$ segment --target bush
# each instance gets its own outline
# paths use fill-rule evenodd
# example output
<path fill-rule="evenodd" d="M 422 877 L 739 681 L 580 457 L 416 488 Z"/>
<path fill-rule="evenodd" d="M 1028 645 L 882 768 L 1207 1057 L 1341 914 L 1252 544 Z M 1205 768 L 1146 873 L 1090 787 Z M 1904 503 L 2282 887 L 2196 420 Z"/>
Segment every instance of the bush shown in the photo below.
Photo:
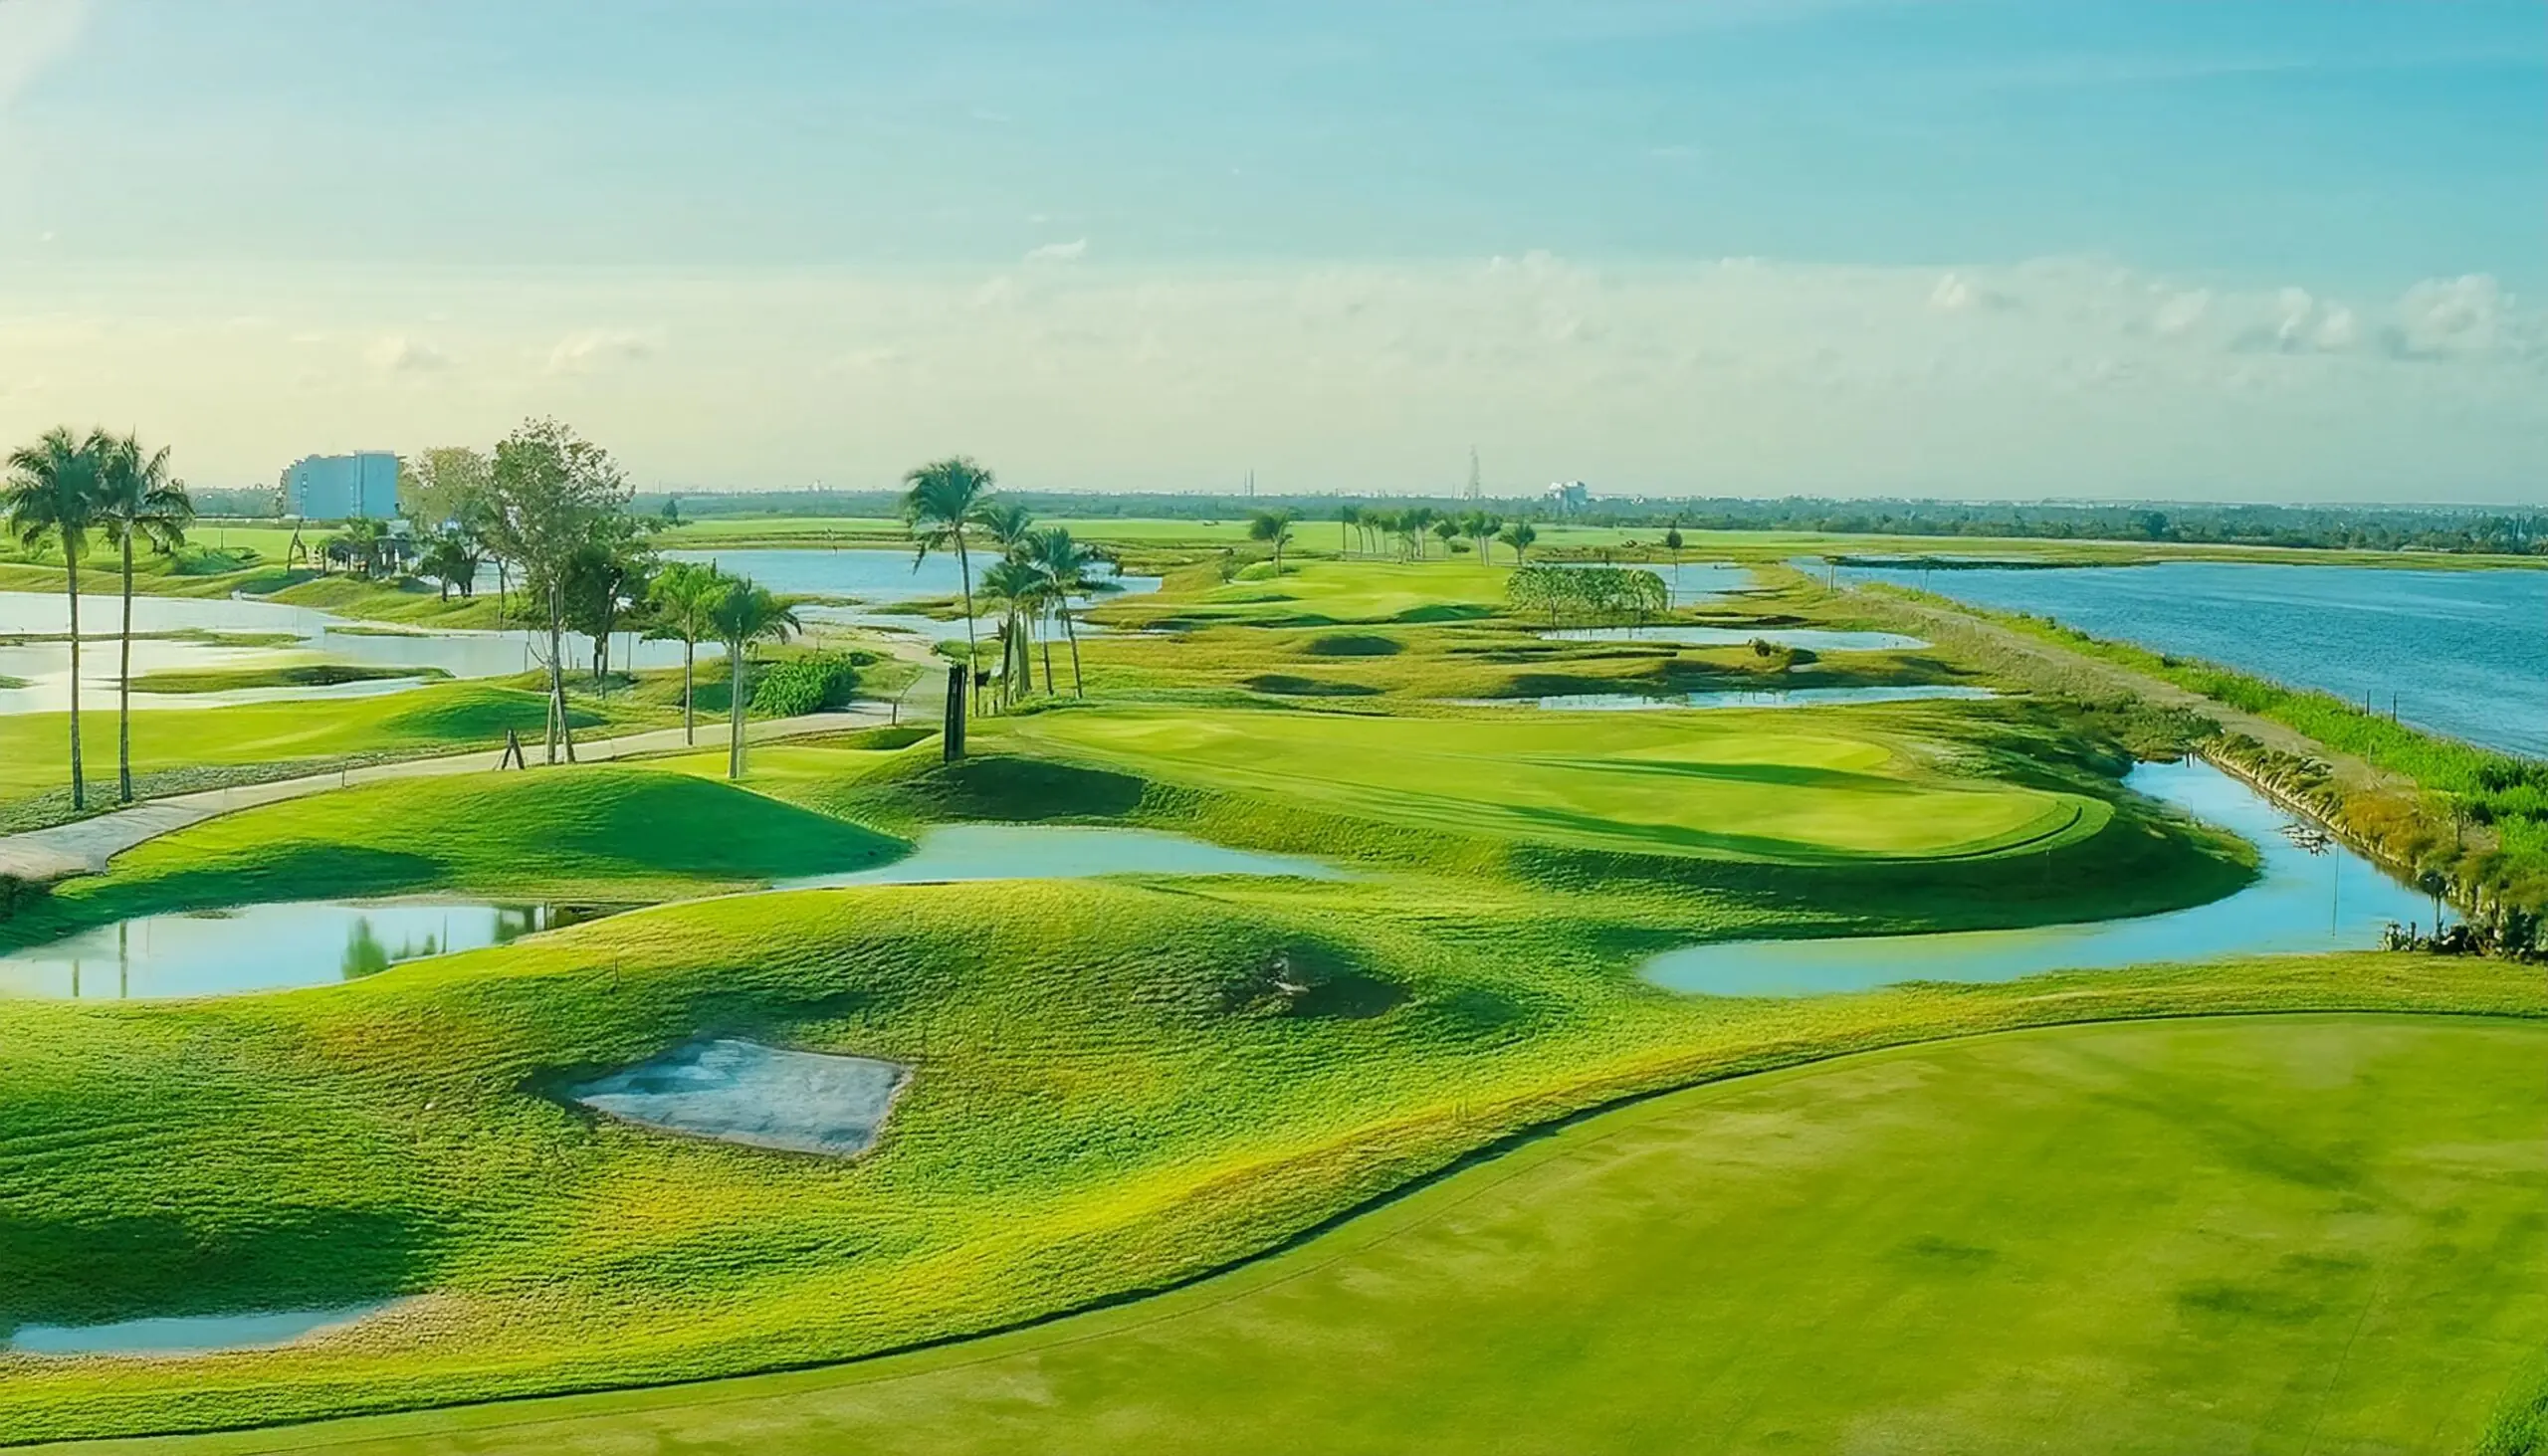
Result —
<path fill-rule="evenodd" d="M 857 668 L 846 654 L 816 653 L 768 664 L 757 672 L 749 704 L 751 714 L 762 717 L 792 717 L 843 707 L 848 703 L 858 681 Z"/>

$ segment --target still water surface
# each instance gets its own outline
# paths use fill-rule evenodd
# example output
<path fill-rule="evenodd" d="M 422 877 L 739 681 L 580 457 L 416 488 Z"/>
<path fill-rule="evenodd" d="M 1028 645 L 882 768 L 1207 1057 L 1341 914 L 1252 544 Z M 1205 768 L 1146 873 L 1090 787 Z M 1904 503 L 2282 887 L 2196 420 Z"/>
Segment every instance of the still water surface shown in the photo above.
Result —
<path fill-rule="evenodd" d="M 0 996 L 96 999 L 150 999 L 220 995 L 341 982 L 417 958 L 498 944 L 580 918 L 575 914 L 542 906 L 410 902 L 291 902 L 138 918 L 0 954 Z"/>
<path fill-rule="evenodd" d="M 2491 747 L 2548 756 L 2548 570 L 2436 570 L 2265 563 L 2168 562 L 2126 567 L 1920 570 L 1906 567 L 1843 567 L 1842 581 L 1877 581 L 1918 587 L 1991 608 L 2050 616 L 2094 635 L 2133 641 L 2154 650 L 2208 660 L 2389 712 L 2407 723 Z"/>

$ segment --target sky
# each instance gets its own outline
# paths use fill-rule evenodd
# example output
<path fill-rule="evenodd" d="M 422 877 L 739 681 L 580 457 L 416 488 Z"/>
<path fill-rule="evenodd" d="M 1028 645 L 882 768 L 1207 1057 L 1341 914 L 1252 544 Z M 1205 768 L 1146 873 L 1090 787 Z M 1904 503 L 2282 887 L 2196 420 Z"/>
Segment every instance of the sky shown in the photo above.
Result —
<path fill-rule="evenodd" d="M 1026 489 L 1334 491 L 1457 491 L 1474 448 L 1491 493 L 1582 478 L 1599 494 L 2548 503 L 2548 17 L 2534 0 L 0 0 L 0 441 L 66 422 L 139 429 L 196 485 L 263 484 L 304 453 L 491 442 L 528 415 L 555 415 L 609 448 L 646 488 L 880 488 L 923 459 L 966 451 Z"/>

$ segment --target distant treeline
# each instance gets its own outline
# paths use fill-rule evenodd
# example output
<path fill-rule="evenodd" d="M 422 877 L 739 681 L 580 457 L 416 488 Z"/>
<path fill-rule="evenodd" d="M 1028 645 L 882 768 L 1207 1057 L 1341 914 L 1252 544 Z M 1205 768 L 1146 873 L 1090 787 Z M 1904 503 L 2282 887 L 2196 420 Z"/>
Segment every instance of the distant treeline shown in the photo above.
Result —
<path fill-rule="evenodd" d="M 1936 537 L 2009 537 L 2458 552 L 2548 553 L 2548 512 L 2436 507 L 2038 503 L 1968 503 L 1928 500 L 1772 499 L 1600 500 L 1569 513 L 1538 497 L 1469 501 L 1448 496 L 1167 494 L 1011 491 L 1002 495 L 1046 519 L 1158 518 L 1208 520 L 1244 520 L 1260 511 L 1289 510 L 1302 521 L 1333 520 L 1342 508 L 1429 508 L 1451 514 L 1483 509 L 1501 517 L 1630 528 L 1782 530 Z M 631 505 L 638 515 L 661 516 L 668 501 L 680 517 L 878 518 L 896 515 L 902 495 L 889 491 L 801 490 L 777 492 L 643 493 Z M 273 516 L 281 506 L 272 490 L 196 491 L 204 515 Z"/>
<path fill-rule="evenodd" d="M 1566 514 L 1537 497 L 1473 502 L 1446 496 L 1141 494 L 1017 491 L 1003 494 L 1045 518 L 1142 518 L 1240 520 L 1259 511 L 1290 510 L 1302 522 L 1335 519 L 1341 507 L 1429 507 L 1449 513 L 1483 508 L 1503 517 L 1630 528 L 1785 530 L 1942 537 L 2018 537 L 2528 554 L 2548 551 L 2548 511 L 2510 512 L 2463 508 L 2165 504 L 1972 503 L 1914 500 L 1777 499 L 1773 500 L 1601 501 Z M 828 518 L 891 516 L 900 497 L 885 491 L 811 491 L 684 494 L 672 497 L 684 518 L 754 516 Z M 661 493 L 638 498 L 636 510 L 657 515 L 668 497 Z"/>

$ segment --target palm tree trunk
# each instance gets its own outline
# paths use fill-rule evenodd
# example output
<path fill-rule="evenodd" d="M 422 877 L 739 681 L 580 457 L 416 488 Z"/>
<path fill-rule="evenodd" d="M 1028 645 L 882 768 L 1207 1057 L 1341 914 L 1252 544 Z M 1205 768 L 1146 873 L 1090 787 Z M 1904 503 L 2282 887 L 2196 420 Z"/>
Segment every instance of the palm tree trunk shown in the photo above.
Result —
<path fill-rule="evenodd" d="M 739 642 L 729 642 L 727 646 L 730 658 L 730 739 L 729 778 L 737 781 L 743 776 L 744 765 L 744 738 L 745 705 L 743 677 L 743 645 Z"/>
<path fill-rule="evenodd" d="M 71 739 L 71 763 L 74 813 L 84 811 L 86 801 L 80 705 L 81 669 L 79 598 L 76 552 L 67 535 L 64 542 L 68 579 L 70 634 L 71 695 L 69 716 Z"/>
<path fill-rule="evenodd" d="M 1053 695 L 1055 691 L 1050 636 L 1048 631 L 1042 634 L 1041 641 L 1045 680 L 1045 689 L 1048 696 Z"/>
<path fill-rule="evenodd" d="M 696 746 L 695 719 L 695 692 L 694 683 L 695 639 L 685 634 L 684 685 L 683 702 L 684 710 L 686 744 Z"/>
<path fill-rule="evenodd" d="M 118 694 L 118 768 L 119 802 L 129 804 L 134 797 L 130 762 L 130 734 L 129 712 L 131 623 L 133 590 L 132 575 L 132 543 L 128 529 L 121 544 L 122 589 Z"/>
<path fill-rule="evenodd" d="M 1074 671 L 1074 683 L 1075 697 L 1085 698 L 1080 655 L 1076 639 L 1074 622 L 1065 599 L 1060 611 L 1065 631 L 1068 638 Z"/>
<path fill-rule="evenodd" d="M 973 617 L 973 597 L 970 589 L 968 556 L 959 519 L 953 526 L 959 563 L 959 575 L 965 607 L 967 652 L 965 666 L 968 690 L 972 694 L 975 711 L 980 711 L 978 690 L 970 687 L 974 680 L 975 659 L 977 654 Z"/>

